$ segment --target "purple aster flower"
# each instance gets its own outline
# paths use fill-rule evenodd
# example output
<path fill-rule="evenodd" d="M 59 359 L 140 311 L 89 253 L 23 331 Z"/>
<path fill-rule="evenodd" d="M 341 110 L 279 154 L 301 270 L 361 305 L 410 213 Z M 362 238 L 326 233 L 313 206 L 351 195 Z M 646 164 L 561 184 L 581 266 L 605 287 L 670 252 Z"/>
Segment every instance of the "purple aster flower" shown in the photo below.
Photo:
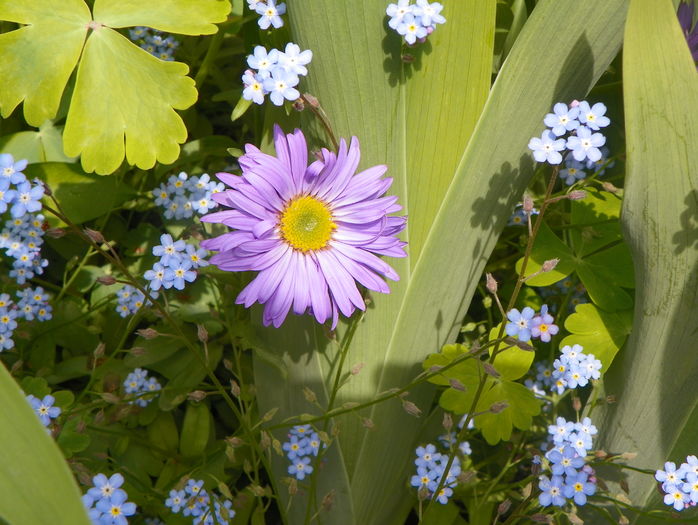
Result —
<path fill-rule="evenodd" d="M 402 208 L 396 204 L 397 196 L 382 197 L 393 181 L 382 177 L 387 168 L 380 164 L 355 175 L 360 156 L 358 139 L 352 138 L 349 147 L 343 139 L 337 153 L 322 149 L 322 158 L 308 166 L 306 141 L 300 129 L 286 136 L 279 126 L 275 126 L 274 139 L 278 157 L 268 156 L 252 145 L 246 145 L 246 154 L 239 158 L 242 177 L 220 172 L 217 176 L 231 188 L 212 197 L 219 203 L 232 209 L 205 215 L 201 221 L 224 224 L 236 230 L 201 243 L 204 249 L 218 252 L 208 261 L 224 271 L 258 271 L 257 277 L 237 296 L 236 303 L 250 307 L 255 301 L 265 305 L 263 320 L 265 324 L 281 325 L 292 307 L 295 314 L 311 313 L 320 324 L 332 318 L 332 328 L 337 325 L 339 312 L 348 317 L 357 309 L 365 310 L 365 303 L 354 281 L 373 291 L 389 294 L 389 288 L 381 276 L 398 281 L 398 274 L 376 254 L 404 258 L 404 243 L 396 237 L 405 227 L 406 218 L 388 216 Z"/>
<path fill-rule="evenodd" d="M 535 312 L 531 307 L 525 307 L 520 313 L 518 309 L 511 309 L 507 314 L 508 322 L 505 328 L 507 335 L 512 336 L 518 336 L 519 340 L 523 342 L 529 342 L 531 339 L 531 322 Z"/>
<path fill-rule="evenodd" d="M 551 336 L 557 334 L 559 330 L 558 326 L 554 324 L 554 318 L 549 314 L 547 305 L 542 305 L 540 314 L 532 319 L 531 324 L 531 335 L 535 338 L 539 336 L 542 342 L 548 342 L 551 340 Z"/>

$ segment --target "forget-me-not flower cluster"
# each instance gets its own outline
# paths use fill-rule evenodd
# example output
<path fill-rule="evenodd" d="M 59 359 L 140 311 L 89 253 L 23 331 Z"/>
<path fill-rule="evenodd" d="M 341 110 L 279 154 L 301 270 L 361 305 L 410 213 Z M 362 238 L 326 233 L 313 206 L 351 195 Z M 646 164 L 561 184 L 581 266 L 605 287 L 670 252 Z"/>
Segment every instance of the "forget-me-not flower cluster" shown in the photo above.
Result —
<path fill-rule="evenodd" d="M 553 368 L 551 376 L 552 382 L 552 389 L 557 391 L 558 394 L 562 394 L 566 388 L 572 389 L 585 386 L 592 380 L 599 379 L 601 374 L 600 370 L 602 366 L 601 362 L 592 354 L 584 354 L 582 345 L 577 344 L 571 345 L 567 345 L 562 348 L 560 357 L 553 362 Z"/>
<path fill-rule="evenodd" d="M 145 272 L 144 278 L 149 281 L 149 288 L 156 293 L 160 288 L 168 289 L 173 287 L 178 290 L 183 290 L 187 282 L 193 282 L 197 276 L 196 268 L 208 266 L 209 262 L 205 260 L 206 251 L 182 240 L 174 241 L 171 235 L 163 234 L 160 239 L 161 244 L 152 248 L 152 253 L 160 258 L 151 269 Z"/>
<path fill-rule="evenodd" d="M 135 514 L 136 504 L 127 501 L 128 495 L 121 487 L 124 482 L 123 476 L 117 473 L 108 478 L 106 475 L 100 473 L 93 477 L 93 485 L 82 498 L 84 505 L 93 524 L 98 525 L 128 525 L 127 517 Z"/>
<path fill-rule="evenodd" d="M 444 474 L 449 460 L 449 455 L 438 452 L 436 445 L 429 444 L 417 447 L 415 451 L 416 455 L 415 463 L 416 469 L 416 473 L 411 477 L 410 484 L 420 491 L 425 491 L 424 497 L 428 498 L 432 497 L 437 489 Z M 444 483 L 438 494 L 436 499 L 442 504 L 446 504 L 453 493 L 453 489 L 456 485 L 458 481 L 458 477 L 461 471 L 461 466 L 459 458 L 455 456 L 450 469 L 446 476 Z M 466 450 L 470 449 L 469 444 Z"/>
<path fill-rule="evenodd" d="M 282 446 L 290 463 L 288 469 L 288 473 L 300 481 L 313 472 L 312 458 L 317 457 L 320 450 L 323 445 L 317 432 L 316 433 L 310 425 L 297 425 L 290 429 L 287 441 Z"/>
<path fill-rule="evenodd" d="M 552 505 L 562 507 L 568 500 L 572 500 L 578 505 L 585 505 L 588 497 L 596 492 L 596 481 L 593 470 L 586 462 L 586 456 L 593 444 L 593 436 L 599 432 L 588 417 L 579 422 L 571 422 L 562 417 L 558 417 L 555 424 L 548 427 L 549 438 L 552 442 L 552 446 L 545 454 L 547 465 L 550 469 L 551 476 L 544 475 L 539 478 L 539 488 L 542 492 L 539 496 L 539 503 L 545 507 Z"/>
<path fill-rule="evenodd" d="M 184 172 L 170 176 L 167 181 L 151 191 L 155 199 L 155 204 L 164 208 L 164 218 L 176 220 L 190 218 L 196 213 L 202 216 L 219 205 L 212 199 L 212 195 L 223 191 L 224 185 L 211 180 L 208 174 L 190 177 Z"/>
<path fill-rule="evenodd" d="M 443 9 L 443 5 L 437 2 L 431 2 L 428 0 L 416 0 L 416 4 L 412 4 L 410 0 L 398 0 L 397 3 L 392 3 L 387 6 L 386 13 L 390 18 L 388 22 L 389 27 L 402 36 L 407 44 L 414 45 L 417 41 L 424 42 L 429 34 L 433 32 L 439 24 L 443 24 L 447 21 L 441 13 Z"/>
<path fill-rule="evenodd" d="M 300 97 L 300 93 L 296 88 L 302 76 L 306 76 L 308 72 L 306 66 L 311 62 L 313 55 L 311 50 L 302 51 L 298 45 L 293 43 L 288 43 L 283 52 L 276 49 L 269 51 L 263 46 L 256 46 L 252 54 L 248 56 L 247 62 L 250 69 L 246 70 L 242 77 L 244 87 L 242 95 L 244 99 L 252 101 L 257 104 L 262 104 L 267 94 L 274 105 L 281 106 L 285 100 L 294 101 Z"/>
<path fill-rule="evenodd" d="M 600 148 L 601 156 L 598 160 L 594 161 L 587 159 L 584 161 L 577 161 L 574 157 L 565 159 L 565 168 L 560 170 L 560 178 L 564 181 L 567 186 L 571 186 L 577 182 L 586 178 L 588 172 L 599 176 L 603 175 L 607 168 L 613 167 L 614 161 L 608 159 L 609 151 L 607 147 L 604 146 Z"/>
<path fill-rule="evenodd" d="M 119 315 L 124 318 L 130 315 L 137 313 L 140 309 L 142 307 L 150 302 L 150 298 L 146 299 L 143 293 L 136 288 L 130 285 L 125 285 L 117 293 L 117 303 L 116 310 Z M 158 294 L 157 292 L 151 292 L 151 298 L 157 298 Z"/>
<path fill-rule="evenodd" d="M 55 400 L 54 396 L 50 395 L 46 395 L 41 399 L 30 394 L 26 396 L 26 398 L 44 426 L 48 428 L 54 418 L 55 420 L 61 413 L 61 407 L 54 406 Z"/>
<path fill-rule="evenodd" d="M 17 321 L 23 319 L 30 321 L 34 320 L 43 321 L 51 319 L 52 315 L 52 307 L 48 304 L 49 296 L 44 291 L 42 287 L 24 288 L 17 291 L 16 295 L 19 299 L 17 303 L 13 302 L 9 295 L 5 293 L 0 294 L 0 352 L 14 347 L 13 333 L 17 326 Z"/>
<path fill-rule="evenodd" d="M 165 504 L 175 514 L 181 514 L 186 517 L 192 517 L 192 525 L 227 525 L 235 515 L 231 501 L 225 500 L 221 503 L 216 495 L 211 496 L 203 487 L 205 481 L 189 479 L 183 490 L 171 490 Z"/>
<path fill-rule="evenodd" d="M 602 159 L 601 147 L 606 143 L 606 137 L 598 131 L 610 124 L 610 119 L 605 116 L 607 108 L 603 103 L 597 103 L 592 106 L 586 101 L 579 102 L 575 101 L 568 107 L 565 103 L 556 103 L 553 108 L 553 112 L 546 115 L 543 123 L 548 127 L 543 132 L 540 138 L 534 136 L 530 141 L 528 146 L 537 162 L 547 162 L 553 165 L 559 165 L 563 159 L 562 152 L 566 150 L 570 152 L 574 160 L 579 162 L 588 161 L 595 163 Z M 565 178 L 569 181 L 569 173 L 565 173 Z"/>
<path fill-rule="evenodd" d="M 123 383 L 124 390 L 126 394 L 131 395 L 132 399 L 128 403 L 142 407 L 146 407 L 157 396 L 156 392 L 160 391 L 162 387 L 155 377 L 148 377 L 147 370 L 137 368 L 128 374 Z"/>
<path fill-rule="evenodd" d="M 520 311 L 515 308 L 506 313 L 508 321 L 505 327 L 506 334 L 512 337 L 516 336 L 521 342 L 529 342 L 533 338 L 539 338 L 544 342 L 549 342 L 552 335 L 558 334 L 559 328 L 556 324 L 555 326 L 553 317 L 549 314 L 547 305 L 543 305 L 538 315 L 532 307 L 525 307 Z"/>
<path fill-rule="evenodd" d="M 673 506 L 675 510 L 680 511 L 692 506 L 698 505 L 698 458 L 694 455 L 688 455 L 685 462 L 677 468 L 675 462 L 666 462 L 664 466 L 664 470 L 657 470 L 655 474 L 655 479 L 661 483 L 661 489 L 665 493 L 663 501 L 666 505 Z"/>
<path fill-rule="evenodd" d="M 174 60 L 174 53 L 181 43 L 172 35 L 166 36 L 160 31 L 144 26 L 138 26 L 129 30 L 129 38 L 150 54 L 162 60 L 170 61 Z"/>
<path fill-rule="evenodd" d="M 269 29 L 270 26 L 277 29 L 284 25 L 283 19 L 280 17 L 286 13 L 286 3 L 277 3 L 276 0 L 247 0 L 250 10 L 260 15 L 258 22 L 259 27 L 264 30 Z"/>

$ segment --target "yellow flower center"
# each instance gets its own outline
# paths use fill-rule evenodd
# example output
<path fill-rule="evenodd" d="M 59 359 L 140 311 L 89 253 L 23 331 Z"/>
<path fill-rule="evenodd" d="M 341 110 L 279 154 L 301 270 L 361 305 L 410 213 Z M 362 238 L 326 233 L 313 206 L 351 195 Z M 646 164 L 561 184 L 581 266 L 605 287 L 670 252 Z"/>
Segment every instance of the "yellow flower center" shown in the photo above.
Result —
<path fill-rule="evenodd" d="M 323 249 L 328 245 L 333 231 L 336 227 L 332 220 L 332 213 L 326 204 L 311 196 L 303 196 L 292 201 L 281 214 L 280 227 L 282 237 L 294 249 L 304 252 Z"/>

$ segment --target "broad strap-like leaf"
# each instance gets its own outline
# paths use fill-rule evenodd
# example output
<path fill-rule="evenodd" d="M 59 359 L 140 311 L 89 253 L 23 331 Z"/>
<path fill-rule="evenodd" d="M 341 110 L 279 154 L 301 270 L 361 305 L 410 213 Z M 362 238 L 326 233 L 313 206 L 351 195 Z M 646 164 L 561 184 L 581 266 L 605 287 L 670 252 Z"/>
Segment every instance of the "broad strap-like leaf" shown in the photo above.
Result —
<path fill-rule="evenodd" d="M 189 68 L 183 63 L 161 61 L 134 45 L 125 37 L 106 26 L 92 32 L 88 38 L 78 70 L 76 83 L 65 127 L 64 138 L 66 153 L 71 156 L 82 155 L 82 164 L 85 170 L 106 174 L 115 171 L 121 163 L 125 153 L 128 162 L 144 169 L 150 169 L 156 162 L 171 163 L 177 159 L 180 150 L 179 143 L 186 141 L 187 131 L 181 118 L 173 109 L 186 109 L 196 101 L 197 93 L 193 80 L 186 76 Z"/>
<path fill-rule="evenodd" d="M 0 19 L 27 25 L 8 33 L 0 34 L 0 108 L 3 119 L 9 116 L 20 102 L 24 101 L 24 116 L 29 124 L 38 127 L 56 114 L 66 84 L 79 59 L 87 30 L 87 25 L 91 20 L 90 12 L 83 0 L 0 0 Z"/>
<path fill-rule="evenodd" d="M 93 7 L 94 20 L 109 27 L 118 28 L 137 26 L 146 26 L 163 31 L 187 35 L 214 34 L 218 28 L 213 24 L 224 22 L 231 8 L 231 0 L 162 0 L 145 2 L 141 0 L 96 0 Z"/>
<path fill-rule="evenodd" d="M 18 385 L 2 364 L 0 364 L 0 438 L 4 458 L 0 462 L 0 513 L 0 520 L 13 525 L 30 525 L 44 523 L 59 525 L 89 525 L 89 520 L 83 506 L 79 489 L 58 447 L 42 425 Z"/>
<path fill-rule="evenodd" d="M 698 392 L 698 361 L 695 356 L 698 321 L 698 173 L 698 75 L 670 0 L 632 0 L 625 32 L 623 65 L 627 147 L 627 172 L 622 218 L 625 236 L 632 251 L 637 283 L 635 321 L 627 346 L 620 352 L 607 376 L 606 392 L 615 396 L 617 403 L 604 408 L 596 424 L 602 433 L 600 446 L 609 451 L 639 453 L 631 463 L 635 467 L 656 470 L 666 461 L 683 462 L 687 454 L 695 454 Z M 626 471 L 633 504 L 656 508 L 663 505 L 652 476 Z M 666 523 L 639 517 L 638 523 Z"/>

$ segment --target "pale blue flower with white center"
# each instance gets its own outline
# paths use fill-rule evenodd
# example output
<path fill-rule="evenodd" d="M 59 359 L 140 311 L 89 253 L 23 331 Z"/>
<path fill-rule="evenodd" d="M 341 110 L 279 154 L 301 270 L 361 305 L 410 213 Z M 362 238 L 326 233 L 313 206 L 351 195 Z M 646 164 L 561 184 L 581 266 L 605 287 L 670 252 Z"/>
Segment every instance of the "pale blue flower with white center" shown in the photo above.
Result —
<path fill-rule="evenodd" d="M 531 336 L 534 338 L 539 338 L 544 342 L 550 342 L 552 336 L 557 334 L 559 330 L 558 326 L 554 324 L 554 319 L 548 312 L 548 306 L 544 304 L 541 308 L 540 314 L 534 317 L 531 322 Z"/>
<path fill-rule="evenodd" d="M 424 447 L 417 447 L 416 452 L 417 457 L 415 460 L 415 465 L 418 467 L 433 467 L 441 456 L 441 454 L 436 451 L 436 447 L 432 444 L 428 444 Z"/>
<path fill-rule="evenodd" d="M 128 521 L 126 517 L 134 515 L 136 511 L 136 505 L 131 502 L 127 502 L 127 494 L 123 491 L 117 491 L 112 495 L 110 499 L 101 499 L 95 504 L 96 509 L 103 513 L 103 517 L 100 518 L 100 525 L 127 525 Z"/>
<path fill-rule="evenodd" d="M 557 417 L 556 424 L 548 426 L 548 432 L 557 446 L 568 441 L 569 436 L 574 430 L 574 423 L 568 421 L 562 417 Z"/>
<path fill-rule="evenodd" d="M 569 137 L 567 140 L 566 146 L 572 153 L 575 160 L 580 161 L 587 159 L 594 162 L 602 158 L 601 152 L 599 148 L 605 144 L 606 140 L 604 136 L 600 133 L 592 133 L 588 127 L 584 126 L 580 126 L 576 131 L 577 135 Z"/>
<path fill-rule="evenodd" d="M 4 333 L 11 332 L 17 327 L 17 323 L 15 319 L 17 318 L 18 314 L 16 310 L 5 307 L 0 308 L 0 333 Z"/>
<path fill-rule="evenodd" d="M 297 425 L 293 427 L 289 430 L 289 434 L 301 437 L 308 435 L 313 432 L 311 425 L 307 424 L 305 425 Z"/>
<path fill-rule="evenodd" d="M 429 0 L 416 0 L 416 4 L 413 9 L 413 15 L 420 17 L 422 25 L 426 27 L 430 26 L 434 27 L 438 24 L 444 24 L 446 20 L 444 16 L 440 14 L 443 9 L 443 5 L 437 2 L 429 2 Z"/>
<path fill-rule="evenodd" d="M 569 365 L 569 367 L 564 373 L 563 377 L 567 383 L 567 387 L 571 389 L 574 388 L 587 386 L 588 380 L 584 370 L 580 368 L 579 363 L 573 363 Z"/>
<path fill-rule="evenodd" d="M 390 28 L 397 30 L 398 26 L 403 22 L 404 17 L 408 14 L 413 14 L 414 6 L 410 4 L 410 0 L 400 0 L 396 3 L 389 4 L 386 9 L 386 13 L 390 18 L 388 24 Z"/>
<path fill-rule="evenodd" d="M 587 452 L 592 446 L 592 441 L 591 436 L 583 433 L 577 432 L 571 432 L 568 436 L 566 440 L 579 455 L 579 456 L 584 457 L 586 456 Z"/>
<path fill-rule="evenodd" d="M 580 366 L 584 369 L 586 374 L 589 379 L 600 379 L 600 371 L 602 364 L 599 360 L 595 358 L 593 354 L 587 354 L 584 359 L 580 361 Z"/>
<path fill-rule="evenodd" d="M 291 436 L 288 442 L 283 443 L 282 449 L 286 451 L 288 460 L 295 461 L 297 458 L 306 456 L 307 454 L 308 439 L 305 437 Z"/>
<path fill-rule="evenodd" d="M 265 4 L 261 3 L 258 3 L 255 8 L 256 13 L 260 14 L 261 16 L 258 21 L 258 24 L 261 29 L 265 30 L 272 26 L 278 29 L 284 25 L 281 15 L 286 14 L 286 4 L 284 3 L 276 4 L 275 0 L 267 0 Z"/>
<path fill-rule="evenodd" d="M 542 133 L 540 138 L 534 137 L 529 141 L 528 147 L 533 153 L 534 159 L 538 162 L 547 162 L 552 165 L 556 165 L 562 163 L 562 156 L 559 152 L 565 149 L 565 143 L 564 139 L 557 139 L 551 131 L 546 129 Z"/>
<path fill-rule="evenodd" d="M 264 79 L 264 89 L 269 92 L 270 99 L 274 105 L 279 106 L 283 105 L 284 100 L 294 101 L 300 97 L 300 93 L 295 87 L 299 81 L 297 76 L 286 71 L 282 67 L 277 67 L 272 72 L 271 77 Z"/>
<path fill-rule="evenodd" d="M 16 218 L 24 216 L 27 213 L 35 212 L 41 210 L 42 206 L 40 201 L 44 195 L 44 187 L 40 184 L 32 185 L 28 180 L 17 185 L 17 190 L 8 190 L 7 193 L 13 200 L 12 206 L 10 210 L 11 215 Z"/>
<path fill-rule="evenodd" d="M 397 27 L 397 32 L 404 37 L 405 42 L 411 45 L 415 44 L 417 39 L 424 39 L 428 34 L 427 28 L 422 25 L 420 19 L 411 13 L 407 13 L 403 18 L 401 22 Z"/>
<path fill-rule="evenodd" d="M 144 376 L 138 372 L 144 372 L 139 368 L 128 374 L 123 383 L 124 391 L 127 394 L 131 394 L 136 393 L 140 391 L 143 385 L 144 381 Z"/>
<path fill-rule="evenodd" d="M 8 193 L 10 190 L 10 179 L 8 178 L 0 177 L 0 213 L 4 213 L 7 209 L 8 205 L 12 203 L 14 197 L 14 193 Z"/>
<path fill-rule="evenodd" d="M 201 215 L 203 215 L 207 213 L 214 208 L 217 207 L 217 203 L 210 198 L 210 194 L 204 194 L 199 196 L 191 201 L 192 207 L 195 211 Z"/>
<path fill-rule="evenodd" d="M 209 262 L 205 258 L 207 255 L 207 251 L 202 248 L 198 248 L 191 244 L 187 244 L 185 252 L 183 258 L 189 261 L 194 269 L 208 266 Z"/>
<path fill-rule="evenodd" d="M 165 501 L 165 505 L 171 509 L 173 513 L 178 513 L 185 504 L 186 496 L 185 492 L 182 490 L 174 490 L 174 489 L 170 491 L 169 496 Z"/>
<path fill-rule="evenodd" d="M 414 487 L 419 489 L 423 487 L 426 488 L 431 484 L 437 475 L 436 471 L 431 469 L 426 466 L 417 466 L 416 474 L 411 477 L 410 484 Z"/>
<path fill-rule="evenodd" d="M 666 462 L 664 466 L 664 470 L 657 470 L 655 473 L 655 479 L 662 483 L 662 488 L 667 492 L 669 486 L 680 486 L 685 481 L 686 471 L 681 467 L 677 469 L 675 462 Z"/>
<path fill-rule="evenodd" d="M 550 128 L 553 134 L 559 137 L 579 127 L 579 122 L 577 118 L 579 114 L 579 108 L 577 107 L 569 108 L 565 103 L 556 103 L 553 108 L 553 112 L 546 115 L 544 119 L 544 124 Z"/>
<path fill-rule="evenodd" d="M 259 4 L 261 4 L 265 3 L 264 0 L 247 0 L 248 6 L 250 10 L 254 12 Z"/>
<path fill-rule="evenodd" d="M 174 241 L 170 234 L 163 234 L 160 238 L 161 245 L 153 247 L 152 252 L 155 256 L 161 257 L 160 263 L 165 266 L 170 266 L 173 264 L 177 264 L 181 259 L 181 253 L 186 249 L 186 244 L 184 240 L 180 240 Z"/>
<path fill-rule="evenodd" d="M 681 469 L 688 473 L 694 473 L 698 476 L 698 458 L 694 455 L 688 455 L 685 462 L 681 464 Z"/>
<path fill-rule="evenodd" d="M 512 337 L 516 335 L 521 342 L 529 342 L 531 339 L 531 322 L 535 312 L 531 307 L 524 307 L 521 312 L 515 308 L 507 312 L 507 318 L 509 321 L 505 327 L 506 334 Z"/>
<path fill-rule="evenodd" d="M 597 103 L 590 107 L 589 103 L 585 101 L 580 102 L 578 107 L 579 111 L 579 121 L 591 129 L 596 131 L 603 127 L 610 125 L 610 119 L 603 115 L 605 115 L 607 108 L 603 103 Z"/>
<path fill-rule="evenodd" d="M 288 473 L 296 477 L 296 479 L 301 480 L 305 479 L 305 477 L 313 472 L 313 468 L 310 464 L 311 458 L 307 456 L 303 457 L 297 457 L 293 462 L 288 468 Z"/>
<path fill-rule="evenodd" d="M 100 473 L 93 477 L 93 487 L 88 490 L 87 494 L 96 501 L 105 500 L 109 500 L 116 494 L 122 492 L 126 497 L 126 492 L 119 488 L 124 484 L 124 477 L 119 473 L 115 473 L 109 478 L 104 474 Z"/>
<path fill-rule="evenodd" d="M 12 338 L 12 332 L 6 332 L 4 333 L 0 332 L 0 352 L 14 348 L 14 342 Z"/>
<path fill-rule="evenodd" d="M 162 288 L 168 289 L 172 287 L 174 278 L 174 273 L 171 268 L 167 268 L 158 262 L 154 264 L 152 268 L 144 273 L 144 278 L 149 281 L 149 288 L 154 291 L 156 291 Z"/>
<path fill-rule="evenodd" d="M 595 495 L 596 485 L 588 481 L 588 474 L 584 472 L 580 472 L 575 475 L 567 477 L 563 490 L 563 494 L 568 498 L 572 498 L 577 505 L 585 505 L 587 501 L 587 496 Z"/>
<path fill-rule="evenodd" d="M 0 154 L 0 177 L 8 180 L 13 184 L 17 185 L 22 183 L 27 180 L 23 172 L 29 162 L 25 159 L 15 161 L 12 155 L 7 153 Z"/>
<path fill-rule="evenodd" d="M 308 72 L 306 67 L 312 60 L 313 54 L 311 50 L 307 50 L 301 51 L 300 46 L 294 43 L 287 43 L 284 52 L 278 52 L 278 65 L 282 67 L 288 72 L 298 76 L 306 76 Z"/>
<path fill-rule="evenodd" d="M 265 98 L 266 92 L 263 85 L 263 77 L 251 70 L 247 70 L 242 77 L 243 87 L 244 85 L 242 96 L 245 100 L 251 101 L 257 104 L 262 104 Z"/>
<path fill-rule="evenodd" d="M 573 158 L 565 160 L 565 168 L 561 169 L 559 174 L 560 178 L 564 181 L 567 186 L 570 186 L 586 177 L 585 167 L 586 167 L 585 163 L 578 161 Z"/>
<path fill-rule="evenodd" d="M 546 507 L 551 505 L 562 507 L 565 503 L 565 499 L 562 493 L 563 481 L 561 476 L 554 476 L 550 479 L 546 476 L 541 476 L 539 483 L 539 488 L 542 492 L 539 496 L 539 502 L 541 506 Z"/>
<path fill-rule="evenodd" d="M 61 407 L 53 406 L 55 402 L 55 398 L 51 395 L 47 395 L 40 399 L 32 395 L 28 395 L 27 399 L 31 405 L 43 425 L 46 427 L 50 426 L 52 420 L 57 418 L 61 413 Z"/>
<path fill-rule="evenodd" d="M 308 438 L 308 442 L 306 450 L 309 455 L 317 456 L 322 446 L 322 443 L 319 436 L 316 432 L 312 432 Z"/>
<path fill-rule="evenodd" d="M 664 489 L 666 493 L 663 500 L 666 505 L 673 506 L 676 511 L 682 511 L 685 507 L 689 500 L 689 498 L 687 494 L 681 490 L 680 486 L 671 485 L 667 485 Z"/>
<path fill-rule="evenodd" d="M 163 207 L 167 207 L 171 201 L 169 190 L 169 188 L 166 184 L 162 183 L 156 188 L 152 190 L 152 194 L 155 199 L 155 204 Z"/>
<path fill-rule="evenodd" d="M 175 264 L 171 264 L 170 268 L 173 274 L 172 286 L 178 290 L 183 290 L 185 286 L 185 282 L 193 282 L 197 276 L 196 272 L 192 270 L 192 263 L 186 259 L 181 259 Z"/>
<path fill-rule="evenodd" d="M 586 417 L 580 422 L 575 423 L 575 430 L 579 433 L 585 434 L 591 437 L 596 435 L 598 432 L 597 427 L 594 425 L 589 417 Z"/>
<path fill-rule="evenodd" d="M 578 470 L 584 466 L 584 459 L 578 455 L 572 447 L 567 444 L 562 452 L 556 449 L 552 449 L 546 453 L 546 457 L 551 463 L 551 470 L 554 475 L 561 476 L 564 474 L 568 476 L 572 476 L 576 475 Z"/>
<path fill-rule="evenodd" d="M 247 62 L 250 68 L 257 71 L 258 75 L 263 79 L 270 77 L 272 70 L 278 66 L 278 62 L 279 52 L 275 48 L 268 52 L 265 47 L 259 45 L 254 48 L 253 54 L 247 56 Z"/>

